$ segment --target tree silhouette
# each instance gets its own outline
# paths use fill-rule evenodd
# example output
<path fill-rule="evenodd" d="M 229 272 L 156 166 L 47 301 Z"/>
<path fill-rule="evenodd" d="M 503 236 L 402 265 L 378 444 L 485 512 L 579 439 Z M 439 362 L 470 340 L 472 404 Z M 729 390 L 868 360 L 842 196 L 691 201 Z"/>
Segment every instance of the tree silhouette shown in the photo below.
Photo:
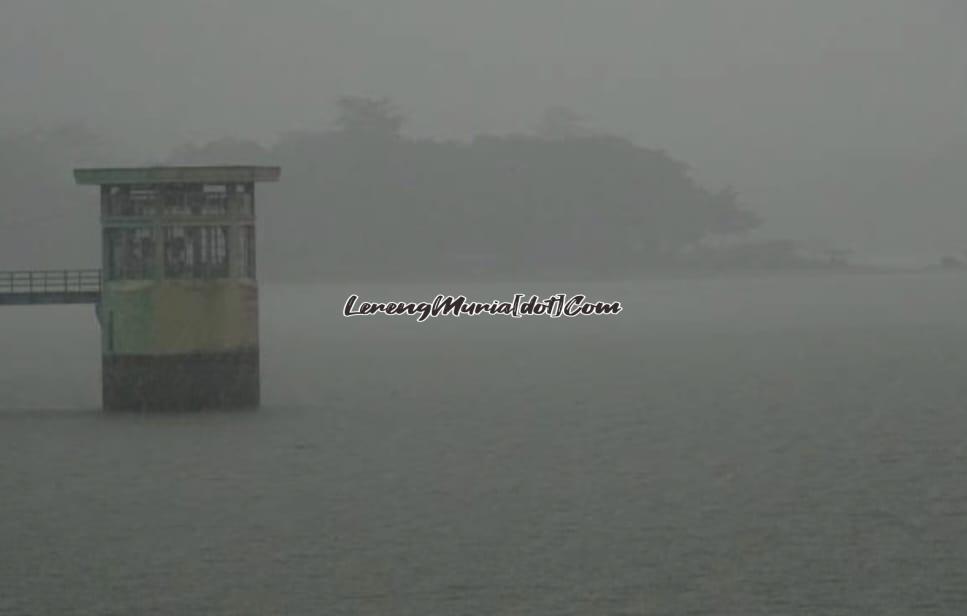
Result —
<path fill-rule="evenodd" d="M 285 182 L 259 189 L 261 270 L 268 277 L 314 279 L 468 275 L 527 276 L 616 275 L 681 263 L 684 256 L 713 238 L 739 234 L 757 225 L 758 218 L 743 208 L 734 190 L 710 191 L 694 180 L 687 165 L 662 151 L 639 146 L 627 139 L 605 135 L 576 136 L 571 113 L 560 114 L 551 139 L 531 135 L 479 136 L 469 143 L 412 139 L 399 135 L 403 119 L 387 99 L 340 98 L 338 127 L 325 131 L 287 133 L 272 147 L 234 138 L 176 149 L 168 164 L 279 164 L 284 170 Z M 96 195 L 77 190 L 67 169 L 84 161 L 106 160 L 97 139 L 77 128 L 0 136 L 0 175 L 8 202 L 0 217 L 0 259 L 10 267 L 60 265 L 66 261 L 97 262 Z M 792 263 L 791 253 L 767 246 L 737 261 Z M 89 208 L 77 207 L 78 199 L 88 202 Z"/>
<path fill-rule="evenodd" d="M 336 125 L 341 132 L 358 136 L 369 136 L 385 138 L 398 138 L 404 121 L 403 116 L 397 112 L 392 102 L 387 98 L 376 99 L 356 96 L 344 96 L 337 101 L 338 111 Z"/>

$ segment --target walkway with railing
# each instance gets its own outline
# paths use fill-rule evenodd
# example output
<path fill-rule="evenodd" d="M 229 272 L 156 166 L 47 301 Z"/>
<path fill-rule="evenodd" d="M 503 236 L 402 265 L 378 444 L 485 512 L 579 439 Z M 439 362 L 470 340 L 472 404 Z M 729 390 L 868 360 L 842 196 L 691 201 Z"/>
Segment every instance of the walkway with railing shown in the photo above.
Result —
<path fill-rule="evenodd" d="M 0 305 L 80 304 L 95 304 L 99 302 L 101 294 L 101 271 L 93 268 L 88 270 L 48 270 L 26 271 L 0 271 Z"/>

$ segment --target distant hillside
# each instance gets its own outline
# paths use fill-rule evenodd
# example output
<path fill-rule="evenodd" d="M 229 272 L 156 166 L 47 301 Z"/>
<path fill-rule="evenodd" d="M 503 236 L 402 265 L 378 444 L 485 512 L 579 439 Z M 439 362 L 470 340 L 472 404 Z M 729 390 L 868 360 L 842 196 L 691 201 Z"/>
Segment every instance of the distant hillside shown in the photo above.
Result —
<path fill-rule="evenodd" d="M 396 278 L 450 276 L 620 275 L 675 263 L 683 252 L 711 237 L 738 235 L 758 225 L 758 218 L 740 205 L 735 191 L 707 191 L 692 178 L 686 165 L 663 152 L 640 147 L 624 139 L 605 135 L 480 137 L 469 143 L 426 141 L 401 137 L 398 123 L 377 106 L 330 132 L 286 134 L 272 147 L 231 139 L 177 149 L 166 162 L 173 164 L 277 164 L 283 167 L 283 182 L 259 188 L 260 271 L 266 279 Z M 73 186 L 73 166 L 126 160 L 84 130 L 66 129 L 0 136 L 0 180 L 4 187 L 0 233 L 0 268 L 92 267 L 99 263 L 97 191 Z"/>
<path fill-rule="evenodd" d="M 288 134 L 270 149 L 250 142 L 227 140 L 176 150 L 169 162 L 187 164 L 223 162 L 279 164 L 283 169 L 283 182 L 264 190 L 260 210 L 263 272 L 275 277 L 322 278 L 363 276 L 390 277 L 489 274 L 621 274 L 672 263 L 684 249 L 712 236 L 739 234 L 759 224 L 757 217 L 741 207 L 734 191 L 709 192 L 693 180 L 686 165 L 662 152 L 639 147 L 624 139 L 608 136 L 583 136 L 554 139 L 529 136 L 479 137 L 469 144 L 405 139 L 393 129 L 368 130 L 358 121 L 347 128 L 318 133 Z"/>

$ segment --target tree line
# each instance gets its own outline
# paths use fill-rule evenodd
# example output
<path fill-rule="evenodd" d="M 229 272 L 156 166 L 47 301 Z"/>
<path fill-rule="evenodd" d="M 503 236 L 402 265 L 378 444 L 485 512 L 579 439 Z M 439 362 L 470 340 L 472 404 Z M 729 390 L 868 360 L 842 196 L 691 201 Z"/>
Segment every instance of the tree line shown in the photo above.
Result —
<path fill-rule="evenodd" d="M 740 235 L 758 226 L 760 218 L 743 208 L 734 190 L 710 191 L 693 180 L 687 165 L 664 152 L 636 145 L 627 139 L 584 129 L 580 117 L 562 108 L 551 108 L 533 135 L 480 136 L 468 142 L 415 139 L 403 135 L 404 119 L 387 99 L 340 98 L 337 121 L 330 130 L 284 134 L 271 147 L 235 138 L 176 148 L 164 164 L 274 164 L 283 167 L 282 183 L 259 187 L 259 256 L 261 276 L 272 279 L 422 278 L 426 277 L 623 275 L 677 263 L 688 251 L 712 238 Z M 61 214 L 71 178 L 64 157 L 84 158 L 84 147 L 103 147 L 99 139 L 81 134 L 39 134 L 0 139 L 0 179 L 8 189 L 13 179 L 21 196 L 7 202 L 3 215 L 13 220 L 56 200 Z M 89 242 L 92 259 L 97 257 L 96 212 L 75 206 L 69 220 L 92 219 L 81 226 L 86 236 L 67 242 L 75 253 Z M 4 242 L 23 245 L 27 240 L 10 229 L 0 231 L 0 258 L 10 257 Z M 69 148 L 57 139 L 73 140 Z"/>

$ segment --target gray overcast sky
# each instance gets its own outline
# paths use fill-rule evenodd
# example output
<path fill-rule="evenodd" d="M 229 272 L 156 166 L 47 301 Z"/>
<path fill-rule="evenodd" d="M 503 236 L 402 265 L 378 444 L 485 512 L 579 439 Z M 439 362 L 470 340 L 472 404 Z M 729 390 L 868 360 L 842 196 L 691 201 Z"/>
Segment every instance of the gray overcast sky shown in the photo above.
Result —
<path fill-rule="evenodd" d="M 565 105 L 590 117 L 593 127 L 631 137 L 642 145 L 664 148 L 692 165 L 700 179 L 713 187 L 734 183 L 746 203 L 766 216 L 765 235 L 831 240 L 873 255 L 931 254 L 963 249 L 962 189 L 955 180 L 934 190 L 932 215 L 921 213 L 920 192 L 914 204 L 891 188 L 869 189 L 896 175 L 890 165 L 967 142 L 967 7 L 955 0 L 278 0 L 0 0 L 0 129 L 79 120 L 133 150 L 140 161 L 159 160 L 175 145 L 231 136 L 271 143 L 281 132 L 328 127 L 336 98 L 345 94 L 392 97 L 409 118 L 406 129 L 411 135 L 466 139 L 475 134 L 531 130 L 547 105 Z"/>
<path fill-rule="evenodd" d="M 961 135 L 966 117 L 964 14 L 952 0 L 444 0 L 90 0 L 4 0 L 0 6 L 0 111 L 5 126 L 81 118 L 153 153 L 181 141 L 235 135 L 270 141 L 279 131 L 321 127 L 329 119 L 333 100 L 341 94 L 391 95 L 408 114 L 412 134 L 465 138 L 475 133 L 528 129 L 547 104 L 565 104 L 591 116 L 594 124 L 697 161 L 792 148 L 807 155 L 833 149 L 929 148 Z"/>

